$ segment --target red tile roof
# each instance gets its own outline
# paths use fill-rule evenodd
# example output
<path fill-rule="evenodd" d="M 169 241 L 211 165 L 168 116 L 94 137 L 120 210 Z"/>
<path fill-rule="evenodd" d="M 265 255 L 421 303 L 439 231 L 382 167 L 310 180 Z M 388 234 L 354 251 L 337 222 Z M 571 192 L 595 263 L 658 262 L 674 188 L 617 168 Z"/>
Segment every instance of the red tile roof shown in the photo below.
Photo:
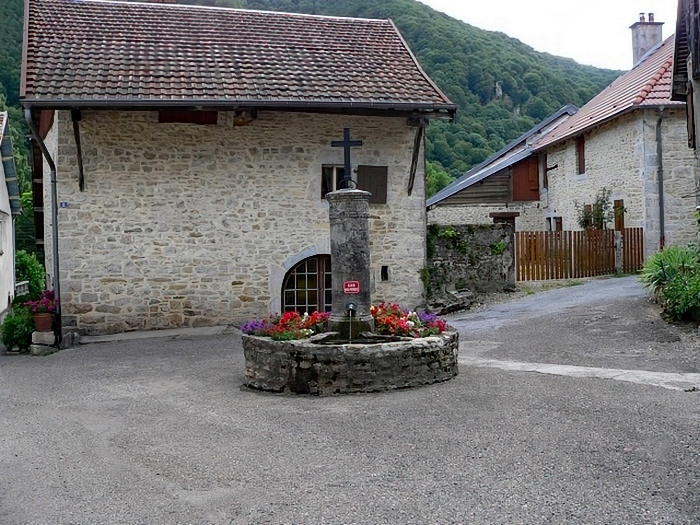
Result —
<path fill-rule="evenodd" d="M 564 124 L 543 137 L 535 146 L 539 150 L 580 134 L 593 127 L 629 111 L 639 108 L 684 105 L 684 102 L 671 101 L 671 80 L 674 49 L 674 37 L 672 36 L 666 40 L 644 60 L 630 71 L 622 75 L 584 106 Z"/>
<path fill-rule="evenodd" d="M 166 4 L 130 3 L 100 0 L 29 0 L 22 93 L 24 104 L 37 106 L 65 102 L 81 105 L 193 103 L 228 105 L 331 106 L 453 110 L 454 106 L 425 74 L 391 21 L 343 18 Z"/>

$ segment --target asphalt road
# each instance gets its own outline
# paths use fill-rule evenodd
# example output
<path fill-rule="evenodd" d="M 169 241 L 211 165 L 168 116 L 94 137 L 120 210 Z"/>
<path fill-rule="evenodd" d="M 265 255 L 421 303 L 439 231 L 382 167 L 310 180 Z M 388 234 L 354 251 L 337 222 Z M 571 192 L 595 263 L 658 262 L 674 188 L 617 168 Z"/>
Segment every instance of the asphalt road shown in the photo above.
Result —
<path fill-rule="evenodd" d="M 156 339 L 88 345 L 42 358 L 0 356 L 0 524 L 476 524 L 700 524 L 700 394 L 610 380 L 559 376 L 462 365 L 458 378 L 444 384 L 380 394 L 320 398 L 260 394 L 243 389 L 243 355 L 237 335 L 171 340 Z M 462 332 L 465 356 L 555 362 L 633 365 L 675 371 L 696 366 L 698 354 L 689 349 L 677 362 L 665 351 L 661 360 L 646 349 L 650 341 L 625 340 L 622 354 L 615 354 L 616 343 L 607 341 L 613 323 L 636 334 L 655 319 L 639 306 L 648 304 L 633 282 L 614 279 L 604 287 L 611 295 L 603 301 L 598 283 L 539 295 L 452 319 Z M 582 309 L 594 308 L 599 319 L 583 328 Z M 606 324 L 605 317 L 611 311 L 620 316 Z M 689 335 L 667 328 L 681 339 Z M 641 357 L 628 357 L 638 347 Z"/>

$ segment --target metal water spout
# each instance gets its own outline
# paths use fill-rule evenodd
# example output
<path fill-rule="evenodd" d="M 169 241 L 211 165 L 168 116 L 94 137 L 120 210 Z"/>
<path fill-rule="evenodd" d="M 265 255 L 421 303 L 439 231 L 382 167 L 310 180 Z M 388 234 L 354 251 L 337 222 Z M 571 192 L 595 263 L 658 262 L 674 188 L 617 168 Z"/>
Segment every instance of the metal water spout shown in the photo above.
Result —
<path fill-rule="evenodd" d="M 352 330 L 353 322 L 357 312 L 357 304 L 353 302 L 348 302 L 346 305 L 346 314 L 348 317 L 349 322 L 348 331 L 348 340 L 351 344 L 352 340 Z"/>

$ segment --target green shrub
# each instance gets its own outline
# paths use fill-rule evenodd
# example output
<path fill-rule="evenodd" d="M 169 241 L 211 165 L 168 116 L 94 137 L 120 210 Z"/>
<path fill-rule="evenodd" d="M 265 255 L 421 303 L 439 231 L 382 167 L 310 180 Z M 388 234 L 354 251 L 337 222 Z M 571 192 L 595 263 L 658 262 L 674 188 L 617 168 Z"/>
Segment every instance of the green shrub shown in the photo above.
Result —
<path fill-rule="evenodd" d="M 44 268 L 34 254 L 30 254 L 23 250 L 18 250 L 15 255 L 16 271 L 16 278 L 17 282 L 28 281 L 29 295 L 34 300 L 38 299 L 43 291 L 46 287 L 46 276 Z"/>
<path fill-rule="evenodd" d="M 32 315 L 27 308 L 21 307 L 15 307 L 6 316 L 0 328 L 0 338 L 3 344 L 8 350 L 12 350 L 16 345 L 22 351 L 28 349 L 32 342 L 32 333 L 34 330 L 34 323 Z"/>
<path fill-rule="evenodd" d="M 695 271 L 679 274 L 665 285 L 661 290 L 663 308 L 669 317 L 675 320 L 679 320 L 689 318 L 700 314 L 700 270 L 696 269 Z"/>
<path fill-rule="evenodd" d="M 640 278 L 641 282 L 647 286 L 658 296 L 665 286 L 674 280 L 678 275 L 682 275 L 696 273 L 700 268 L 700 253 L 697 247 L 689 245 L 687 246 L 670 246 L 654 254 L 647 259 L 641 272 Z"/>

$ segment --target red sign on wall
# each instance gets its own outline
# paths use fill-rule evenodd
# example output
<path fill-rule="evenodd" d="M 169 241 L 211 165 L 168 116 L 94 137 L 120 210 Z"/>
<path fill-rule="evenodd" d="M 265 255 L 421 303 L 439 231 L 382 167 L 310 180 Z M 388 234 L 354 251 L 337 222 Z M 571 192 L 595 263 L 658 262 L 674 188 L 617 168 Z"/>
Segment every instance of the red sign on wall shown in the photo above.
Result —
<path fill-rule="evenodd" d="M 359 294 L 360 292 L 360 285 L 359 281 L 345 281 L 343 284 L 345 294 Z"/>

